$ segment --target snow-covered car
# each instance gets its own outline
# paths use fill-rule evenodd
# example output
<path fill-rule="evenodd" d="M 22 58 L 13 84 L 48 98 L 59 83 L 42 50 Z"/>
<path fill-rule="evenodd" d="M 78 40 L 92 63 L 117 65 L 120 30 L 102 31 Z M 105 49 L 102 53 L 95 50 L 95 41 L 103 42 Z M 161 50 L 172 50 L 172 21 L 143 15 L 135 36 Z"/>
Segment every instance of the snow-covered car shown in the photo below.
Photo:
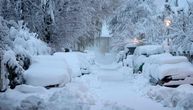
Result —
<path fill-rule="evenodd" d="M 26 82 L 26 84 L 35 86 L 52 87 L 65 85 L 65 84 L 70 82 L 71 78 L 71 72 L 67 64 L 67 63 L 63 57 L 54 56 L 48 55 L 41 55 L 37 56 L 34 56 L 32 62 L 31 67 L 30 65 L 29 69 L 24 72 L 24 78 Z"/>
<path fill-rule="evenodd" d="M 143 66 L 147 58 L 151 55 L 159 54 L 164 52 L 164 50 L 161 45 L 142 45 L 144 46 L 139 46 L 135 49 L 133 59 L 133 63 L 134 73 L 141 72 L 142 72 Z"/>
<path fill-rule="evenodd" d="M 172 56 L 171 54 L 165 53 L 164 54 L 154 55 L 150 56 L 146 61 L 143 68 L 143 74 L 149 78 L 150 82 L 156 85 L 158 84 L 161 85 L 170 87 L 174 87 L 178 86 L 182 84 L 193 84 L 193 66 L 190 62 L 189 63 L 187 58 L 183 56 Z"/>
<path fill-rule="evenodd" d="M 62 52 L 56 52 L 58 53 L 54 53 L 54 55 L 41 55 L 33 57 L 32 65 L 31 65 L 29 69 L 25 71 L 24 76 L 25 81 L 26 79 L 26 84 L 36 86 L 52 87 L 65 85 L 65 84 L 70 82 L 71 78 L 77 77 L 82 75 L 84 74 L 88 74 L 90 73 L 89 69 L 89 65 L 87 61 L 87 59 L 84 53 L 78 52 L 66 52 L 68 53 Z"/>
<path fill-rule="evenodd" d="M 134 55 L 139 56 L 139 55 L 143 55 L 147 56 L 147 57 L 151 55 L 160 54 L 164 52 L 164 50 L 162 46 L 160 45 L 142 45 L 144 46 L 139 46 L 135 49 L 134 54 Z"/>
<path fill-rule="evenodd" d="M 70 68 L 72 72 L 71 76 L 74 77 L 80 76 L 85 74 L 89 74 L 90 72 L 89 64 L 89 60 L 87 58 L 86 54 L 81 52 L 69 52 L 67 53 L 60 52 L 53 54 L 56 56 L 60 56 L 64 57 L 65 61 L 66 61 L 69 68 L 69 70 Z"/>

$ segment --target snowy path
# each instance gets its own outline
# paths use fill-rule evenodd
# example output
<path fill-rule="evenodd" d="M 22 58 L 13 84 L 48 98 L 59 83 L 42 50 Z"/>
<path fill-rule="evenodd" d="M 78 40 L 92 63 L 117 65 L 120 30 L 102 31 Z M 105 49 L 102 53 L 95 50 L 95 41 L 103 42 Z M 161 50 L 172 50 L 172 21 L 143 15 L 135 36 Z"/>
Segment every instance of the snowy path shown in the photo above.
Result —
<path fill-rule="evenodd" d="M 163 107 L 160 103 L 156 103 L 156 102 L 144 96 L 141 96 L 136 90 L 134 86 L 138 86 L 132 83 L 134 82 L 128 81 L 128 80 L 126 76 L 124 74 L 120 73 L 119 69 L 115 67 L 111 68 L 102 68 L 98 67 L 100 68 L 95 68 L 95 70 L 94 71 L 99 82 L 97 82 L 101 85 L 97 85 L 100 87 L 92 89 L 91 92 L 96 95 L 96 99 L 94 100 L 97 100 L 96 105 L 92 107 L 92 110 L 97 110 L 102 109 L 99 107 L 103 107 L 102 104 L 106 104 L 107 105 L 112 103 L 116 104 L 120 106 L 125 106 L 129 108 L 131 108 L 131 110 L 171 110 L 171 108 L 167 108 Z M 118 108 L 121 109 L 123 108 Z"/>
<path fill-rule="evenodd" d="M 27 110 L 33 107 L 39 108 L 42 110 L 171 110 L 171 108 L 162 107 L 163 105 L 154 101 L 147 97 L 146 93 L 150 86 L 146 81 L 146 79 L 140 75 L 133 75 L 130 68 L 124 68 L 117 64 L 107 65 L 103 65 L 100 64 L 91 66 L 91 74 L 73 78 L 71 82 L 62 87 L 57 88 L 45 89 L 44 87 L 27 85 L 22 85 L 18 86 L 13 90 L 9 89 L 7 92 L 0 94 L 0 110 L 2 110 L 1 107 L 3 107 L 3 110 L 14 110 L 19 107 L 22 110 Z M 56 66 L 61 67 L 61 64 Z"/>

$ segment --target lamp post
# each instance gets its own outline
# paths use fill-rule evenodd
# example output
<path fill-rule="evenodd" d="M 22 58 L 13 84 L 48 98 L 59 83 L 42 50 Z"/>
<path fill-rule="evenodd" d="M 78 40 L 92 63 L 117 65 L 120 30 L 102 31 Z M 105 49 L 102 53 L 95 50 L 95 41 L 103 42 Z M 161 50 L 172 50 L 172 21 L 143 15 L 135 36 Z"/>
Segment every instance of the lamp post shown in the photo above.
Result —
<path fill-rule="evenodd" d="M 165 20 L 164 18 L 164 24 L 166 28 L 166 36 L 167 34 L 166 38 L 167 42 L 167 46 L 170 48 L 169 34 L 169 27 L 170 27 L 172 23 L 171 19 L 166 18 Z M 167 51 L 169 52 L 169 48 Z"/>

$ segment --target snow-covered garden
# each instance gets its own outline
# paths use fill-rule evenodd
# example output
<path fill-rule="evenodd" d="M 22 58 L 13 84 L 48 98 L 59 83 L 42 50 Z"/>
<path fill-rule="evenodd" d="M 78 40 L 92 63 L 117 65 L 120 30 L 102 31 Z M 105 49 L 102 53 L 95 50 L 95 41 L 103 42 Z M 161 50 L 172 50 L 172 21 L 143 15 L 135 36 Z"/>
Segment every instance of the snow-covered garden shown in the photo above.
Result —
<path fill-rule="evenodd" d="M 54 1 L 50 0 L 0 0 L 0 60 L 1 64 L 0 69 L 0 110 L 193 110 L 193 19 L 193 0 L 58 0 Z"/>

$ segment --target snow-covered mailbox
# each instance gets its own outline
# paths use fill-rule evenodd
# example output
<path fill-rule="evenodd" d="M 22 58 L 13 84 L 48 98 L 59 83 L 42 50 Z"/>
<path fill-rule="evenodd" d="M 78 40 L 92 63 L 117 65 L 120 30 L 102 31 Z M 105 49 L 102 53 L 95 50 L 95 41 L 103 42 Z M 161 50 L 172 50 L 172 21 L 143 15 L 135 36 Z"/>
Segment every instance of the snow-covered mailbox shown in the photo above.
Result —
<path fill-rule="evenodd" d="M 103 23 L 100 37 L 97 37 L 95 40 L 95 45 L 99 50 L 102 54 L 108 53 L 110 49 L 110 43 L 111 39 L 110 41 L 111 37 L 110 32 L 107 25 L 105 24 L 107 23 Z"/>

